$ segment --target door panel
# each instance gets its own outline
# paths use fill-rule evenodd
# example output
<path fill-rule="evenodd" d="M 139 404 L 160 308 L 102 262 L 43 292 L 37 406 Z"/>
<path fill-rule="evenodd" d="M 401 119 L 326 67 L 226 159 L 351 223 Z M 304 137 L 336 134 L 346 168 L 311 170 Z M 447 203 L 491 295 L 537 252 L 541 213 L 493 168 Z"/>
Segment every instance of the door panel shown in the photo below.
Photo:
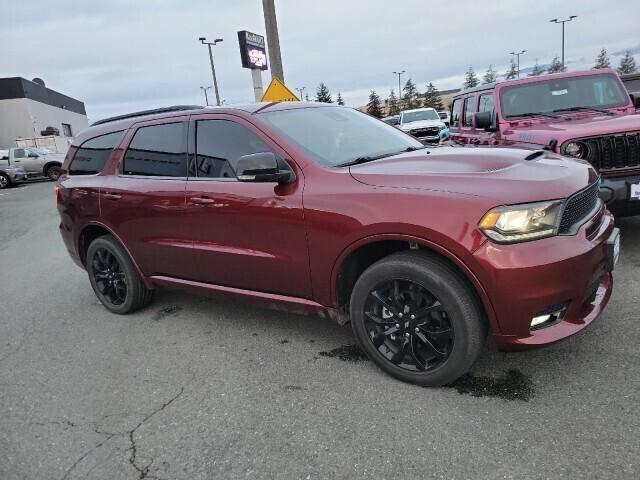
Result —
<path fill-rule="evenodd" d="M 311 297 L 308 250 L 302 199 L 304 178 L 294 161 L 283 163 L 284 168 L 292 168 L 297 180 L 289 184 L 238 182 L 235 177 L 235 162 L 240 155 L 271 150 L 284 162 L 285 153 L 251 124 L 235 118 L 211 115 L 197 122 L 198 139 L 195 143 L 196 150 L 194 174 L 208 176 L 190 177 L 187 182 L 186 198 L 192 228 L 198 231 L 194 244 L 194 254 L 200 281 L 234 287 L 304 297 Z M 204 121 L 217 123 L 199 123 Z"/>
<path fill-rule="evenodd" d="M 187 160 L 187 146 L 188 116 L 142 123 L 134 132 L 129 131 L 123 143 L 128 146 L 124 155 L 119 154 L 117 171 L 112 175 L 106 176 L 100 192 L 101 217 L 115 230 L 129 249 L 145 275 L 164 275 L 190 279 L 196 278 L 197 269 L 193 261 L 192 249 L 194 232 L 190 229 L 185 199 Z"/>

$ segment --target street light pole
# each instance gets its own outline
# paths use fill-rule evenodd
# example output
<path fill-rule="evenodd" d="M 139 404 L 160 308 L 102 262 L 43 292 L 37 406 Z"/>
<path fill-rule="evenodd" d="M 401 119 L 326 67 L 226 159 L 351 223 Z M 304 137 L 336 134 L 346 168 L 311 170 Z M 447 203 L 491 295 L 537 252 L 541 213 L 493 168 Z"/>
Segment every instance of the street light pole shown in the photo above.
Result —
<path fill-rule="evenodd" d="M 552 19 L 549 21 L 552 23 L 557 23 L 555 24 L 562 23 L 562 46 L 561 57 L 562 69 L 564 72 L 565 66 L 565 23 L 569 22 L 578 17 L 576 15 L 572 15 L 568 18 L 563 20 L 559 20 L 558 18 Z"/>
<path fill-rule="evenodd" d="M 303 87 L 297 88 L 295 89 L 299 92 L 300 96 L 300 101 L 304 101 L 303 93 L 306 88 L 304 85 Z"/>
<path fill-rule="evenodd" d="M 203 87 L 205 86 L 200 86 L 200 89 L 202 89 L 204 93 L 206 106 L 209 106 L 207 91 L 207 90 L 212 88 L 211 86 Z"/>
<path fill-rule="evenodd" d="M 268 52 L 272 78 L 277 78 L 284 83 L 284 78 L 281 55 L 277 22 L 275 10 L 274 0 L 263 0 L 263 10 L 268 47 Z"/>
<path fill-rule="evenodd" d="M 396 71 L 392 72 L 394 74 L 398 76 L 398 98 L 400 105 L 402 101 L 401 84 L 401 75 L 407 72 L 404 70 L 397 72 Z"/>
<path fill-rule="evenodd" d="M 215 70 L 212 50 L 212 46 L 214 46 L 224 40 L 220 38 L 216 39 L 212 42 L 207 42 L 205 37 L 199 37 L 199 39 L 203 45 L 207 45 L 208 47 L 210 62 L 212 73 L 215 94 L 216 96 L 216 102 L 217 106 L 221 105 L 220 101 L 216 75 Z"/>
<path fill-rule="evenodd" d="M 509 53 L 512 55 L 515 55 L 517 58 L 517 78 L 519 78 L 520 72 L 520 55 L 526 53 L 526 50 L 521 50 L 523 51 L 517 52 L 513 51 Z"/>

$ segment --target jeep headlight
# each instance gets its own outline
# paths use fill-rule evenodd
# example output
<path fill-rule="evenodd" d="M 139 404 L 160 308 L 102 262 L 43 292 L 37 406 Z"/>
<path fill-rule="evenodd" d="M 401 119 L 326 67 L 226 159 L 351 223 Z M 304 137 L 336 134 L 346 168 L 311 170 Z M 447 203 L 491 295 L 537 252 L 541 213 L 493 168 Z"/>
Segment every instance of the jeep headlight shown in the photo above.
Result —
<path fill-rule="evenodd" d="M 493 209 L 484 215 L 479 224 L 479 228 L 491 239 L 499 243 L 513 243 L 549 237 L 557 234 L 561 216 L 563 201 L 548 201 L 535 203 L 498 207 Z"/>
<path fill-rule="evenodd" d="M 564 146 L 563 151 L 564 154 L 571 157 L 583 159 L 587 157 L 588 150 L 586 144 L 582 142 L 574 141 L 570 141 Z"/>

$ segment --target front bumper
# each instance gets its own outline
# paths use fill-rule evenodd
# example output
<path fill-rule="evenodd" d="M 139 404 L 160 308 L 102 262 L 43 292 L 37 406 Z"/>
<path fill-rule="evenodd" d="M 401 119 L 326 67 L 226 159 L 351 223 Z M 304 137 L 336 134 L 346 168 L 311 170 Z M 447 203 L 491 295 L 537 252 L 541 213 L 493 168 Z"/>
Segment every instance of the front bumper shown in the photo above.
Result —
<path fill-rule="evenodd" d="M 609 270 L 611 249 L 607 242 L 614 232 L 613 216 L 604 208 L 583 226 L 575 235 L 553 237 L 541 240 L 509 245 L 500 245 L 487 241 L 473 254 L 483 268 L 479 276 L 488 294 L 496 315 L 497 325 L 493 333 L 497 346 L 502 350 L 520 350 L 555 343 L 580 331 L 597 318 L 608 302 L 612 289 L 612 275 Z M 558 320 L 535 330 L 530 327 L 532 319 L 560 305 L 566 307 Z"/>
<path fill-rule="evenodd" d="M 600 186 L 600 198 L 606 203 L 608 208 L 617 214 L 640 214 L 640 199 L 632 198 L 630 194 L 631 190 L 631 185 L 636 185 L 640 184 L 640 174 L 626 176 L 602 178 L 602 182 Z"/>

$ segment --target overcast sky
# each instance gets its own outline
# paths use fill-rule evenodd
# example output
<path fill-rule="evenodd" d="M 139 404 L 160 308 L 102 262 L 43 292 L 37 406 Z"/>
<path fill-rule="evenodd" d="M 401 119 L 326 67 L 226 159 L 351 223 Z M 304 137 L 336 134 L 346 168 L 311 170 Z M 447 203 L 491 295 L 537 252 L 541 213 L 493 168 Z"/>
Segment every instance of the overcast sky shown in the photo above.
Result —
<path fill-rule="evenodd" d="M 542 65 L 561 53 L 561 27 L 548 21 L 553 17 L 579 16 L 566 27 L 566 56 L 569 69 L 588 68 L 602 47 L 607 48 L 616 67 L 622 50 L 632 48 L 640 64 L 640 32 L 637 15 L 638 1 L 567 0 L 459 1 L 275 0 L 286 84 L 292 89 L 305 86 L 312 97 L 319 82 L 324 80 L 334 96 L 340 90 L 350 106 L 363 105 L 371 88 L 385 96 L 398 83 L 391 71 L 406 70 L 422 91 L 430 80 L 441 90 L 459 87 L 469 64 L 480 74 L 491 64 L 501 73 L 507 69 L 510 50 L 528 50 L 521 58 L 522 69 L 534 64 L 536 57 Z M 214 49 L 221 97 L 229 103 L 253 101 L 251 71 L 241 68 L 236 31 L 243 30 L 264 34 L 261 0 L 111 0 L 102 2 L 73 0 L 39 1 L 0 0 L 0 76 L 42 77 L 49 87 L 85 102 L 90 120 L 130 111 L 182 103 L 205 103 L 199 86 L 212 84 L 207 51 L 197 40 L 199 36 L 225 39 Z M 268 71 L 262 73 L 265 86 L 270 79 Z"/>

